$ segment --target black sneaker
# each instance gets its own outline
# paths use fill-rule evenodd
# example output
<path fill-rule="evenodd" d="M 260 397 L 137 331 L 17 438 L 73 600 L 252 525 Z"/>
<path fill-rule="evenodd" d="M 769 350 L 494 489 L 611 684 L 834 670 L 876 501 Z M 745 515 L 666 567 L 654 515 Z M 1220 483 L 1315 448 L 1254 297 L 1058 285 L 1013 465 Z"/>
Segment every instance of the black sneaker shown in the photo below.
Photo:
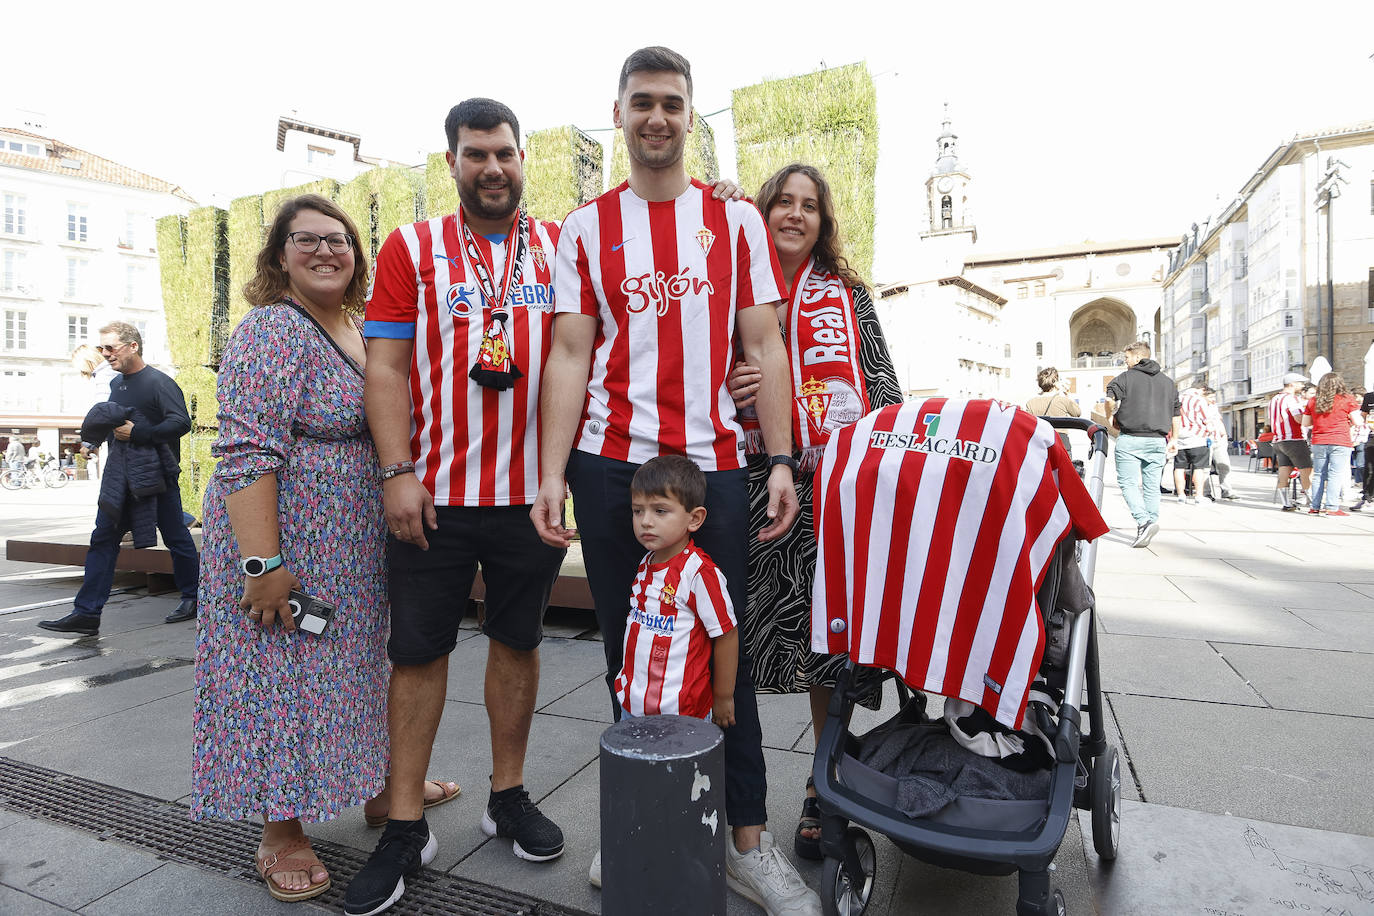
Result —
<path fill-rule="evenodd" d="M 562 830 L 542 813 L 522 785 L 490 794 L 487 808 L 482 819 L 482 829 L 488 836 L 513 838 L 513 854 L 522 859 L 539 862 L 555 859 L 564 852 L 564 840 Z"/>
<path fill-rule="evenodd" d="M 84 636 L 94 636 L 98 635 L 100 623 L 100 615 L 90 615 L 73 612 L 60 619 L 39 621 L 38 626 L 43 629 L 56 632 Z"/>
<path fill-rule="evenodd" d="M 344 913 L 350 916 L 372 916 L 387 909 L 400 900 L 405 891 L 405 876 L 414 874 L 433 860 L 437 851 L 437 841 L 422 818 L 417 821 L 389 821 L 373 853 L 349 884 L 344 901 Z"/>

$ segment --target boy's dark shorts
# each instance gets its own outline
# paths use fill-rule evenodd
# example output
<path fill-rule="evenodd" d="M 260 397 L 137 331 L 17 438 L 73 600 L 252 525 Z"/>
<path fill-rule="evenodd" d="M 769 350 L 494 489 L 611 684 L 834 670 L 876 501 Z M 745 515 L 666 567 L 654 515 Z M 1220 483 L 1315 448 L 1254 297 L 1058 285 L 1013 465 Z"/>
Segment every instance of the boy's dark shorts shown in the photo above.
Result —
<path fill-rule="evenodd" d="M 1273 443 L 1277 459 L 1277 465 L 1301 469 L 1308 469 L 1313 467 L 1310 445 L 1305 440 L 1299 439 L 1291 440 L 1277 440 Z"/>
<path fill-rule="evenodd" d="M 1191 448 L 1181 449 L 1177 452 L 1174 463 L 1174 470 L 1188 471 L 1205 470 L 1210 469 L 1211 459 L 1211 451 L 1205 445 Z"/>
<path fill-rule="evenodd" d="M 426 532 L 428 551 L 388 536 L 389 588 L 391 607 L 391 631 L 387 653 L 395 665 L 422 665 L 447 654 L 453 650 L 479 565 L 485 588 L 485 612 L 482 630 L 489 637 L 517 651 L 534 650 L 542 640 L 542 620 L 566 550 L 548 546 L 537 536 L 526 505 L 495 507 L 436 507 L 438 529 Z"/>

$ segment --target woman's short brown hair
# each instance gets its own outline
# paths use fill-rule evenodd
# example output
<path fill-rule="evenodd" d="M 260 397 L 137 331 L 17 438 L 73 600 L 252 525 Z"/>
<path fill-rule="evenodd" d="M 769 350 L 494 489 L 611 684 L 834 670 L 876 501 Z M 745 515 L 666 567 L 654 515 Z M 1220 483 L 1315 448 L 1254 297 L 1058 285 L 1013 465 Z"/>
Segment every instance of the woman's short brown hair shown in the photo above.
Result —
<path fill-rule="evenodd" d="M 1039 387 L 1042 392 L 1047 392 L 1054 388 L 1059 379 L 1059 375 L 1055 367 L 1047 367 L 1039 371 L 1037 378 Z"/>
<path fill-rule="evenodd" d="M 361 313 L 365 304 L 368 281 L 368 267 L 367 256 L 360 248 L 357 228 L 348 214 L 333 201 L 317 194 L 305 194 L 283 202 L 269 229 L 265 243 L 256 258 L 255 275 L 244 287 L 243 292 L 246 300 L 253 306 L 263 306 L 280 302 L 287 289 L 289 281 L 280 256 L 285 244 L 292 220 L 303 210 L 312 210 L 342 223 L 353 242 L 354 268 L 353 275 L 345 291 L 343 307 L 350 311 Z"/>

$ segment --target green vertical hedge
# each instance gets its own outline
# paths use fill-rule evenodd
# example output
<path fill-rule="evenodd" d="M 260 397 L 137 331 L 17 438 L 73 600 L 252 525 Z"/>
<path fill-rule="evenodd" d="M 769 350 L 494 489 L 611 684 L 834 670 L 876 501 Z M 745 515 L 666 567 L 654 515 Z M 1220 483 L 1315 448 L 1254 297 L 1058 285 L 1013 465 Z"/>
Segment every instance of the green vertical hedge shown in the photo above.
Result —
<path fill-rule="evenodd" d="M 530 213 L 539 218 L 560 221 L 571 211 L 601 194 L 603 153 L 600 144 L 585 133 L 570 125 L 533 132 L 526 138 L 525 185 L 523 204 Z"/>
<path fill-rule="evenodd" d="M 445 158 L 445 153 L 431 153 L 426 161 L 424 181 L 425 199 L 425 212 L 419 218 L 432 218 L 457 211 L 459 203 L 456 187 Z"/>
<path fill-rule="evenodd" d="M 231 203 L 229 212 L 228 247 L 230 270 L 228 324 L 231 332 L 246 313 L 249 307 L 243 296 L 243 288 L 255 273 L 255 261 L 265 238 L 262 194 L 234 199 Z"/>
<path fill-rule="evenodd" d="M 819 167 L 831 186 L 841 231 L 851 265 L 865 277 L 871 277 L 874 246 L 875 181 L 878 144 L 876 90 L 865 63 L 857 64 L 771 81 L 733 91 L 732 101 L 739 177 L 748 194 L 755 194 L 763 181 L 781 167 L 797 160 Z"/>

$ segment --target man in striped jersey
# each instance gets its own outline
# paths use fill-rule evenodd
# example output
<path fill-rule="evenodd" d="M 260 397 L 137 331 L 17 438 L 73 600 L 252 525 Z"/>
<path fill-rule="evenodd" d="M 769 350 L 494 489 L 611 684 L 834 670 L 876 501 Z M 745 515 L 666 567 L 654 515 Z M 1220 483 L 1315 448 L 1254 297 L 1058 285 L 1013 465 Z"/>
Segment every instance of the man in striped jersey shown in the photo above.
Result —
<path fill-rule="evenodd" d="M 1298 373 L 1288 373 L 1282 377 L 1283 388 L 1271 401 L 1269 407 L 1270 428 L 1274 431 L 1274 447 L 1277 472 L 1276 484 L 1284 512 L 1298 509 L 1289 491 L 1289 481 L 1292 468 L 1299 469 L 1302 495 L 1306 498 L 1310 490 L 1312 467 L 1311 449 L 1303 434 L 1301 419 L 1305 402 L 1299 395 L 1307 383 L 1306 377 Z"/>
<path fill-rule="evenodd" d="M 687 134 L 693 129 L 690 64 L 668 48 L 638 50 L 625 61 L 612 116 L 624 135 L 630 160 L 630 180 L 568 216 L 559 243 L 555 281 L 558 317 L 541 395 L 541 485 L 532 516 L 546 543 L 565 546 L 568 534 L 560 519 L 566 477 L 575 501 L 587 574 L 604 640 L 608 691 L 619 670 L 626 618 L 623 602 L 643 553 L 631 528 L 630 485 L 636 467 L 659 455 L 683 454 L 695 461 L 707 475 L 706 519 L 695 540 L 724 573 L 734 608 L 746 608 L 748 509 L 743 435 L 726 383 L 739 344 L 745 360 L 764 372 L 756 409 L 773 466 L 769 483 L 771 524 L 759 535 L 766 540 L 785 533 L 797 514 L 786 382 L 790 376 L 774 306 L 782 297 L 783 280 L 761 215 L 745 202 L 712 200 L 709 187 L 689 177 L 682 162 Z M 735 691 L 735 724 L 725 731 L 727 817 L 734 839 L 727 846 L 727 876 L 730 886 L 774 914 L 819 913 L 819 903 L 766 832 L 766 778 L 750 660 L 741 648 Z"/>
<path fill-rule="evenodd" d="M 487 834 L 512 838 L 515 855 L 533 861 L 552 860 L 563 853 L 563 832 L 536 807 L 523 787 L 523 766 L 538 684 L 542 618 L 565 551 L 542 543 L 528 516 L 538 488 L 537 395 L 553 318 L 552 262 L 558 226 L 531 218 L 520 208 L 523 176 L 518 120 L 507 105 L 476 97 L 454 107 L 446 120 L 447 160 L 462 202 L 458 212 L 397 229 L 381 247 L 367 310 L 368 361 L 364 404 L 383 472 L 392 612 L 388 651 L 394 665 L 390 689 L 391 771 L 390 822 L 369 862 L 349 886 L 346 913 L 380 913 L 404 893 L 404 877 L 433 855 L 433 841 L 423 816 L 423 783 L 445 698 L 448 663 L 479 564 L 486 590 L 483 630 L 489 638 L 485 690 L 492 754 L 491 790 L 481 825 Z"/>

